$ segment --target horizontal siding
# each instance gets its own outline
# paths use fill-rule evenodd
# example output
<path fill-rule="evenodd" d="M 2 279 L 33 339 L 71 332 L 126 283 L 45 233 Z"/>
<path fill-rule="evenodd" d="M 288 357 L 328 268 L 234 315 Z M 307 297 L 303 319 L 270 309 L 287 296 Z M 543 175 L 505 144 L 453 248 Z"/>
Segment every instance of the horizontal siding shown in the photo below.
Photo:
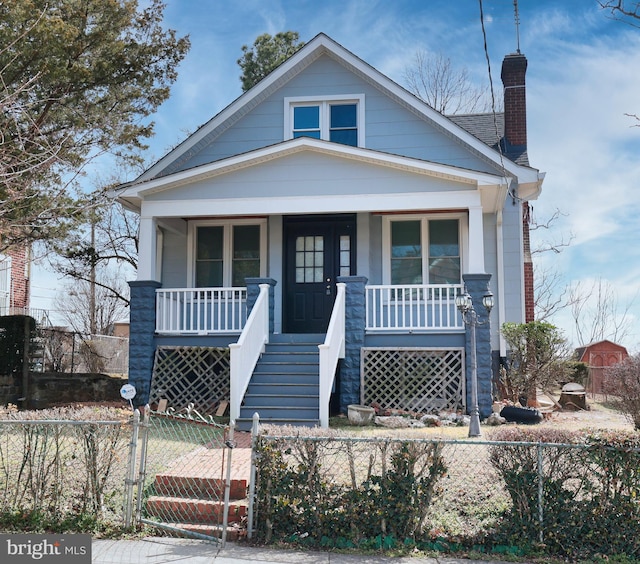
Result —
<path fill-rule="evenodd" d="M 348 194 L 377 194 L 471 190 L 473 186 L 386 167 L 358 162 L 348 159 L 342 159 L 314 152 L 306 152 L 282 157 L 276 160 L 171 190 L 148 196 L 147 200 L 221 199 L 262 197 L 266 194 L 273 196 L 319 195 L 324 196 Z"/>
<path fill-rule="evenodd" d="M 280 89 L 228 128 L 195 154 L 181 164 L 180 170 L 191 168 L 282 142 L 284 137 L 284 97 L 323 96 L 364 94 L 366 113 L 366 147 L 378 151 L 487 172 L 495 172 L 495 169 L 444 134 L 427 123 L 415 113 L 389 97 L 376 87 L 325 55 L 294 77 Z"/>

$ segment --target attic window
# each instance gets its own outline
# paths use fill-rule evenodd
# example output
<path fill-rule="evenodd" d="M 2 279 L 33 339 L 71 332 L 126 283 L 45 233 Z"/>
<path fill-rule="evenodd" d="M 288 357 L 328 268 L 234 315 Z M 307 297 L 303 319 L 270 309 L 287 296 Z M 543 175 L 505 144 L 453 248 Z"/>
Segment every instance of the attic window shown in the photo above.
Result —
<path fill-rule="evenodd" d="M 351 146 L 363 146 L 364 102 L 364 96 L 358 95 L 353 97 L 332 97 L 327 99 L 291 98 L 285 99 L 285 139 L 308 137 L 330 141 Z"/>

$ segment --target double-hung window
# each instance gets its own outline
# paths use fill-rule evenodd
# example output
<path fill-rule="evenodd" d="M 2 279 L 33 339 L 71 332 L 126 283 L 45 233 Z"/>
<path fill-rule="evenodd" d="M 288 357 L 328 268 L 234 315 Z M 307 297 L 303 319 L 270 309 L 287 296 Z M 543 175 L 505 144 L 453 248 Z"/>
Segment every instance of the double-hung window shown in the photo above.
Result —
<path fill-rule="evenodd" d="M 384 228 L 387 248 L 385 266 L 385 278 L 390 284 L 397 285 L 428 284 L 461 284 L 462 253 L 461 248 L 461 223 L 459 217 L 397 217 L 385 218 Z"/>
<path fill-rule="evenodd" d="M 364 122 L 364 95 L 346 97 L 312 98 L 285 98 L 285 138 L 311 137 L 352 146 L 362 146 Z"/>
<path fill-rule="evenodd" d="M 255 221 L 243 222 L 213 222 L 197 224 L 193 226 L 194 240 L 194 265 L 193 286 L 198 287 L 241 287 L 245 285 L 245 278 L 264 276 L 266 272 L 266 241 L 265 237 L 266 225 L 265 220 Z"/>

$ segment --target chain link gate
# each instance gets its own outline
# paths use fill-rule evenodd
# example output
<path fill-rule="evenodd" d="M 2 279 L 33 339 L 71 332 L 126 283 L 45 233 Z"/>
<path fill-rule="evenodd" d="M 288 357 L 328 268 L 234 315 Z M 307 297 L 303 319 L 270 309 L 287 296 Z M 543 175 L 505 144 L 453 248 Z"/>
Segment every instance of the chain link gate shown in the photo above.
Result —
<path fill-rule="evenodd" d="M 230 472 L 233 446 L 233 426 L 223 426 L 217 423 L 209 416 L 203 416 L 190 405 L 184 412 L 178 413 L 170 409 L 165 412 L 151 412 L 148 406 L 140 413 L 136 409 L 132 434 L 129 472 L 126 482 L 128 488 L 125 509 L 125 525 L 130 526 L 133 520 L 133 499 L 136 498 L 135 521 L 162 529 L 178 536 L 188 536 L 218 542 L 225 544 L 227 529 L 230 520 L 235 521 L 244 516 L 239 514 L 229 515 Z M 137 495 L 133 495 L 137 486 Z"/>

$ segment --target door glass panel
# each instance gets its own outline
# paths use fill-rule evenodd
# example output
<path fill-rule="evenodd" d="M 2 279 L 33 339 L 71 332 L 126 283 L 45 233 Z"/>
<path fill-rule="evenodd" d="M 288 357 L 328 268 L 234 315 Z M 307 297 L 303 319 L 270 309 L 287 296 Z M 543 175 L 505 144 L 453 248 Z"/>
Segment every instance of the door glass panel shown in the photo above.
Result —
<path fill-rule="evenodd" d="M 324 276 L 324 254 L 322 250 L 324 246 L 324 238 L 320 236 L 302 236 L 296 238 L 296 256 L 295 260 L 296 268 L 295 283 L 314 283 L 323 282 Z"/>
<path fill-rule="evenodd" d="M 195 287 L 218 287 L 223 285 L 223 226 L 207 226 L 197 228 L 196 270 L 195 279 Z"/>
<path fill-rule="evenodd" d="M 340 238 L 340 263 L 339 268 L 340 276 L 350 276 L 351 272 L 351 252 L 350 245 L 351 239 L 349 235 L 341 235 Z"/>
<path fill-rule="evenodd" d="M 422 250 L 420 232 L 421 221 L 397 221 L 391 223 L 391 283 L 400 285 L 407 284 L 422 284 Z"/>

